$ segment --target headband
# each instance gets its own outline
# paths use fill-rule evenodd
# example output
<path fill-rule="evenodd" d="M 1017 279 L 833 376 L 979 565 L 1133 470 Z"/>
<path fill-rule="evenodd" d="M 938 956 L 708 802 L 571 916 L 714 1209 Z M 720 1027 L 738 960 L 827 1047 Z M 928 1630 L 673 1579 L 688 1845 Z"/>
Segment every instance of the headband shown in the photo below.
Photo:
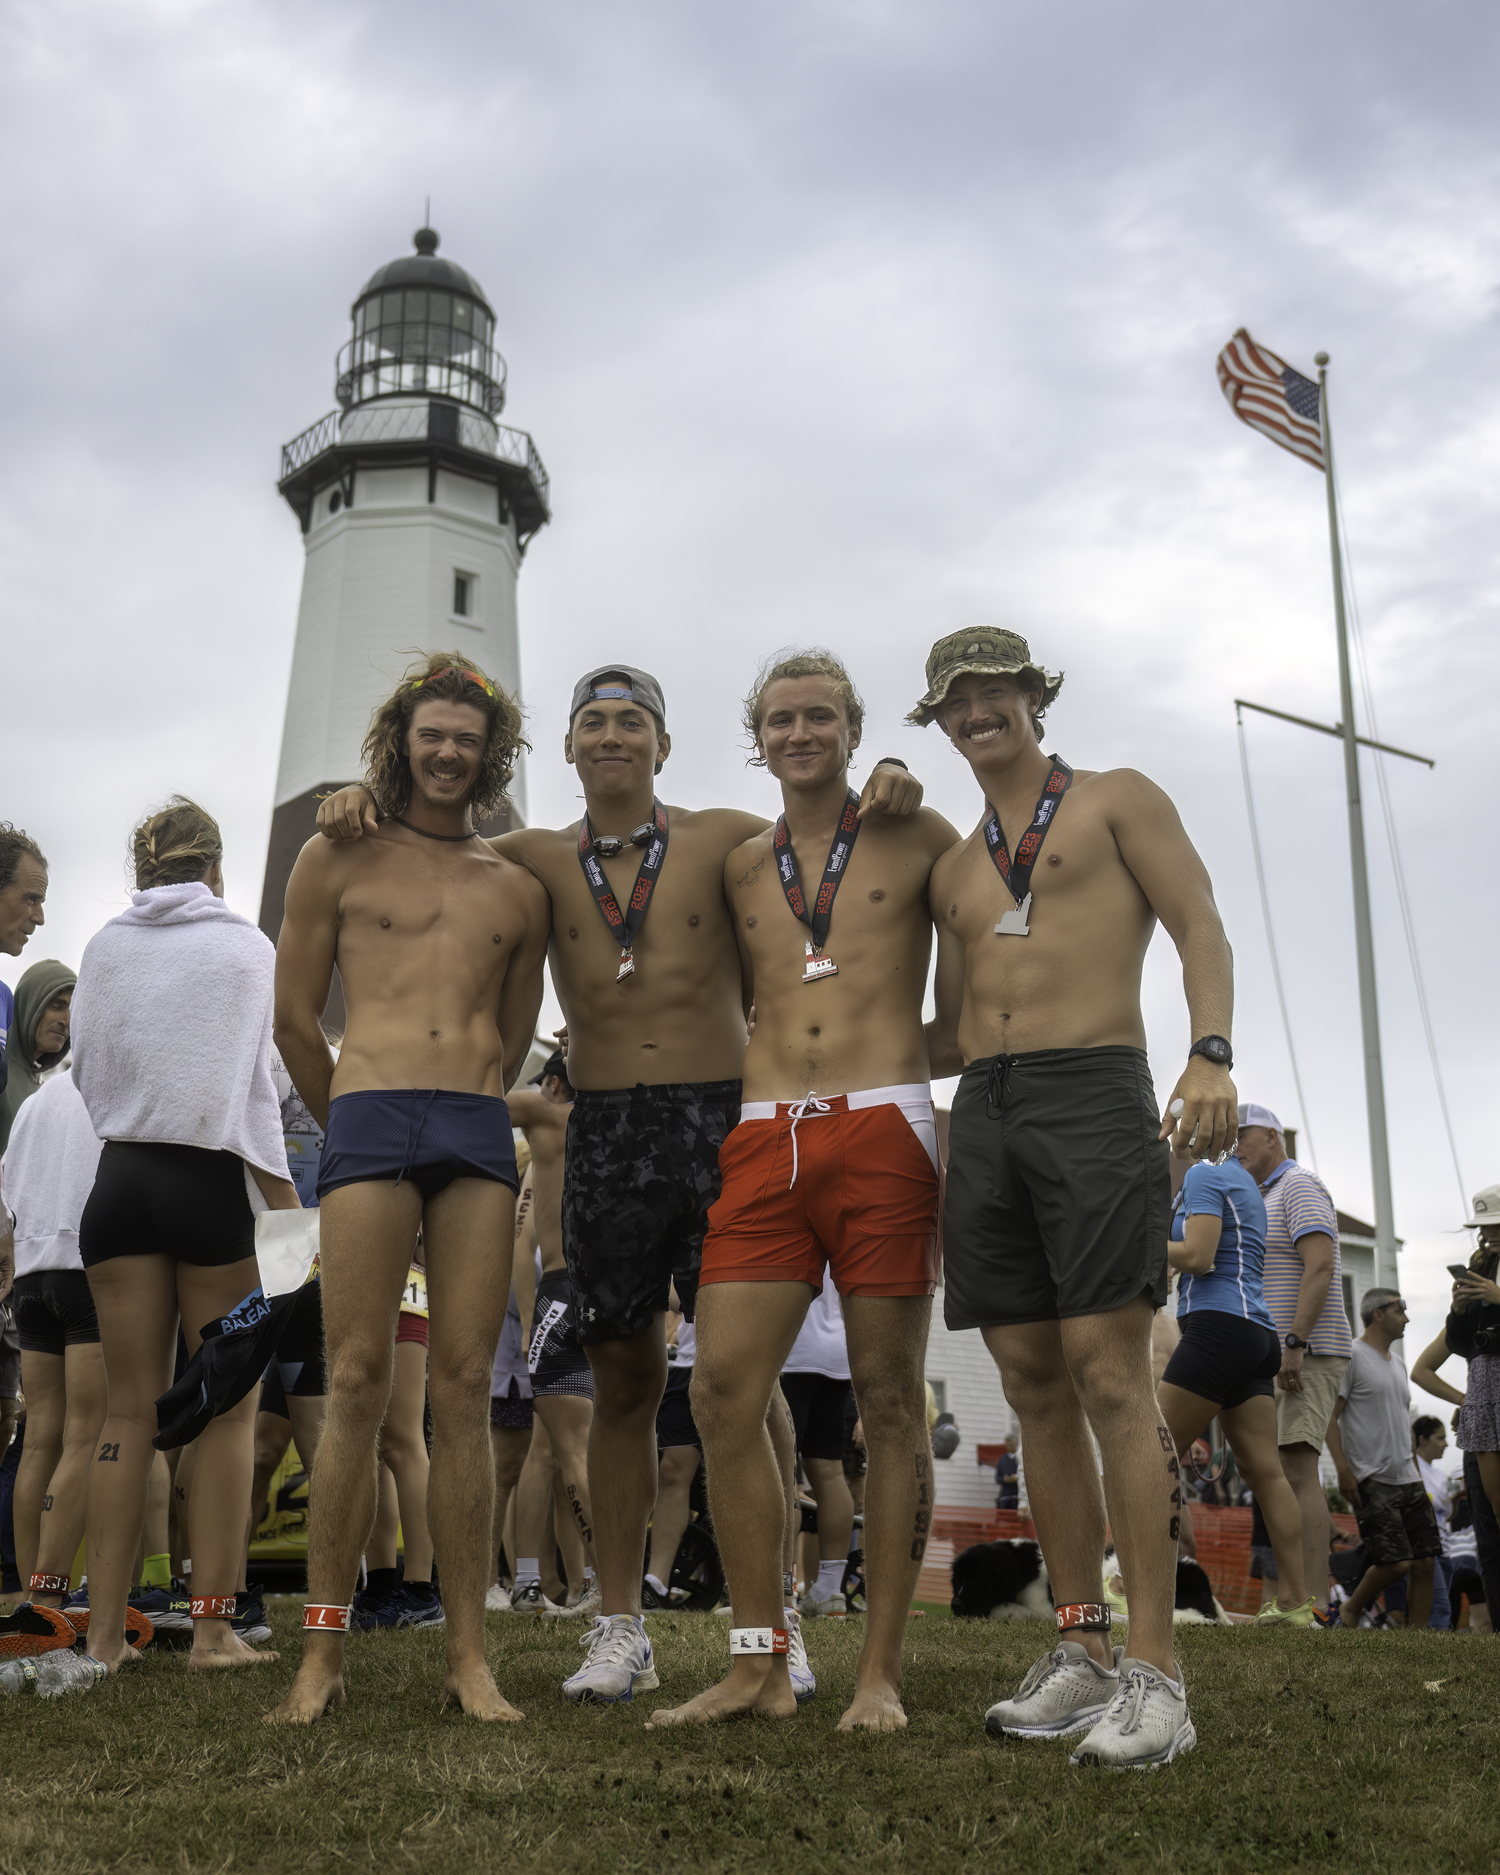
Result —
<path fill-rule="evenodd" d="M 496 695 L 493 683 L 479 673 L 471 670 L 460 671 L 457 667 L 450 666 L 431 673 L 411 684 L 411 689 L 415 691 L 448 675 L 459 674 L 478 687 L 491 699 Z"/>

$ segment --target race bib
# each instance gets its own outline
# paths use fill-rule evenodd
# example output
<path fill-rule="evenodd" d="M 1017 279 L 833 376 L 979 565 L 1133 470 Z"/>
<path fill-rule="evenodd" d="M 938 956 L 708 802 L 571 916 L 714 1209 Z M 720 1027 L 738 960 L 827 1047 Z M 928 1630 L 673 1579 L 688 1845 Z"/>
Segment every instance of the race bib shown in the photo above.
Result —
<path fill-rule="evenodd" d="M 426 1318 L 429 1314 L 426 1279 L 424 1270 L 414 1265 L 410 1269 L 400 1305 L 400 1313 Z"/>

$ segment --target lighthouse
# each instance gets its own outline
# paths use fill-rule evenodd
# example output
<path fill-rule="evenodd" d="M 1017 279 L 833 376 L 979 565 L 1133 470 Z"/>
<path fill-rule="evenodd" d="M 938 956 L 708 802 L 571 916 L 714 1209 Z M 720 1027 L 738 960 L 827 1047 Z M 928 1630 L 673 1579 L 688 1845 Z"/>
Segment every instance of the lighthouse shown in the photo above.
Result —
<path fill-rule="evenodd" d="M 496 421 L 506 404 L 506 363 L 494 345 L 495 314 L 477 280 L 439 253 L 439 234 L 425 227 L 414 235 L 414 252 L 377 270 L 352 304 L 352 335 L 337 355 L 335 408 L 283 448 L 278 490 L 298 518 L 304 539 L 305 562 L 259 925 L 274 942 L 281 926 L 286 883 L 299 849 L 314 832 L 319 797 L 362 776 L 361 747 L 372 711 L 390 692 L 414 652 L 457 650 L 518 695 L 517 581 L 527 543 L 550 518 L 548 476 L 530 435 Z M 484 829 L 498 832 L 514 821 L 503 817 Z"/>

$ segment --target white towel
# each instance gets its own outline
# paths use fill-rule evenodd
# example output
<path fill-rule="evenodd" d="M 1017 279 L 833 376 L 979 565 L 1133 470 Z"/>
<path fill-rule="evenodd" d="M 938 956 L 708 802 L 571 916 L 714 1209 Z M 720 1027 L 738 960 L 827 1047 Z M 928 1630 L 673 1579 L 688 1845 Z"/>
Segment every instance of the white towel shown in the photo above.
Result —
<path fill-rule="evenodd" d="M 103 927 L 85 947 L 72 1007 L 73 1076 L 100 1139 L 172 1143 L 230 1152 L 283 1180 L 289 1177 L 277 1092 L 270 1071 L 275 949 L 259 929 L 197 882 L 137 891 L 129 908 Z"/>
<path fill-rule="evenodd" d="M 15 1215 L 15 1276 L 49 1270 L 82 1270 L 77 1238 L 80 1219 L 93 1184 L 103 1143 L 96 1137 L 83 1101 L 68 1075 L 59 1074 L 44 1081 L 39 1091 L 20 1106 L 3 1161 L 3 1198 Z"/>

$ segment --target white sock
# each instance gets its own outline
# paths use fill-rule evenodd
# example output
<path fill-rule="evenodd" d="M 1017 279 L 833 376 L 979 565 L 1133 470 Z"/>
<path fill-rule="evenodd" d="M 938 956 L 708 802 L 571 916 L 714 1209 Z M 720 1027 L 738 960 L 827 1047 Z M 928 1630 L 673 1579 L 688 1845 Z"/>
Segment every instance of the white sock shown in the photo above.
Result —
<path fill-rule="evenodd" d="M 595 1585 L 595 1570 L 585 1564 L 584 1571 L 584 1590 L 585 1594 L 591 1591 Z"/>
<path fill-rule="evenodd" d="M 518 1558 L 516 1565 L 515 1586 L 519 1590 L 533 1584 L 540 1584 L 539 1558 Z"/>
<path fill-rule="evenodd" d="M 659 1596 L 666 1597 L 668 1593 L 667 1585 L 648 1572 L 644 1580 Z"/>
<path fill-rule="evenodd" d="M 841 1594 L 843 1578 L 847 1563 L 847 1557 L 830 1560 L 821 1560 L 815 1587 L 815 1593 L 819 1599 L 825 1599 L 830 1596 Z"/>

